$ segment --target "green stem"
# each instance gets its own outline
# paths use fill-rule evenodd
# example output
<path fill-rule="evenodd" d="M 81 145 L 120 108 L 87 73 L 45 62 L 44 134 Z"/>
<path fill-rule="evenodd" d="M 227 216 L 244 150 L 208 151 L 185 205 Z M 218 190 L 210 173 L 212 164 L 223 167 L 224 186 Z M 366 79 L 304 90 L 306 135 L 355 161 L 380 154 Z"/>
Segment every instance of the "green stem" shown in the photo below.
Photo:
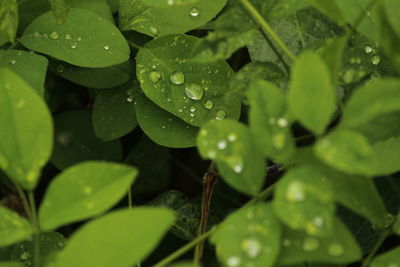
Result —
<path fill-rule="evenodd" d="M 165 258 L 153 266 L 154 267 L 160 267 L 165 266 L 173 261 L 178 258 L 185 253 L 196 246 L 199 243 L 206 239 L 216 231 L 219 226 L 220 225 L 216 225 L 208 231 L 197 237 Z M 273 193 L 274 185 L 271 185 L 271 186 L 265 189 L 252 199 L 244 205 L 241 208 L 241 209 L 249 206 L 254 204 L 267 198 Z"/>
<path fill-rule="evenodd" d="M 32 217 L 31 218 L 31 223 L 34 230 L 34 245 L 33 250 L 34 248 L 33 255 L 33 266 L 36 267 L 40 267 L 40 232 L 41 232 L 39 224 L 37 217 L 37 213 L 35 201 L 34 196 L 32 191 L 28 191 L 28 197 L 30 204 L 31 213 Z"/>
<path fill-rule="evenodd" d="M 131 209 L 132 209 L 132 191 L 131 187 L 129 187 L 128 192 L 128 208 Z"/>
<path fill-rule="evenodd" d="M 240 0 L 240 4 L 241 3 L 243 7 L 256 23 L 258 23 L 262 30 L 265 34 L 269 35 L 272 39 L 282 50 L 291 60 L 296 61 L 297 57 L 292 53 L 280 38 L 273 30 L 269 24 L 267 22 L 252 4 L 247 0 Z"/>
<path fill-rule="evenodd" d="M 26 214 L 29 220 L 32 222 L 32 216 L 30 206 L 27 198 L 26 195 L 20 185 L 13 180 L 11 179 L 9 179 L 13 184 L 21 200 Z"/>
<path fill-rule="evenodd" d="M 288 64 L 287 64 L 283 58 L 283 56 L 279 52 L 275 46 L 266 33 L 262 31 L 262 35 L 263 35 L 265 40 L 266 40 L 268 44 L 274 52 L 275 53 L 277 57 L 280 61 L 285 69 L 286 72 L 289 77 L 290 73 L 290 68 Z"/>
<path fill-rule="evenodd" d="M 362 264 L 362 267 L 366 267 L 369 266 L 370 263 L 373 258 L 384 241 L 389 234 L 389 232 L 388 230 L 384 230 L 380 236 L 377 242 L 369 254 L 364 260 Z"/>

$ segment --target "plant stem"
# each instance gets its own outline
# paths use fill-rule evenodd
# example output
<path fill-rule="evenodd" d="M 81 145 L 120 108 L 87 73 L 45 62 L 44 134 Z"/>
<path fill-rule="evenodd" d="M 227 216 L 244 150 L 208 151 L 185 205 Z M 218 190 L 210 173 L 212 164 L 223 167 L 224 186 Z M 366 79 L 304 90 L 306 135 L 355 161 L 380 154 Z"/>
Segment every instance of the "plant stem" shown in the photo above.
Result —
<path fill-rule="evenodd" d="M 362 264 L 362 267 L 368 267 L 372 259 L 375 255 L 382 244 L 386 238 L 389 234 L 389 231 L 387 230 L 383 230 L 383 231 L 379 238 L 377 242 L 369 254 L 364 260 Z"/>
<path fill-rule="evenodd" d="M 279 60 L 280 60 L 288 76 L 290 75 L 290 68 L 288 64 L 286 63 L 281 54 L 277 49 L 266 33 L 263 31 L 262 30 L 262 35 L 263 35 L 265 40 L 266 40 L 268 44 L 274 52 Z"/>
<path fill-rule="evenodd" d="M 21 200 L 26 214 L 29 220 L 32 222 L 32 216 L 29 203 L 27 198 L 23 190 L 20 185 L 13 180 L 11 179 L 9 179 L 13 184 Z"/>
<path fill-rule="evenodd" d="M 197 237 L 165 258 L 153 266 L 154 267 L 160 267 L 165 266 L 181 256 L 182 255 L 194 247 L 199 243 L 206 239 L 216 231 L 219 226 L 220 225 L 216 225 L 208 231 Z M 256 203 L 259 201 L 263 200 L 271 195 L 273 191 L 274 185 L 272 185 L 265 189 L 252 199 L 244 205 L 240 209 L 247 207 Z"/>
<path fill-rule="evenodd" d="M 269 35 L 272 39 L 282 50 L 291 60 L 296 61 L 297 57 L 292 53 L 280 38 L 273 30 L 269 24 L 268 23 L 257 10 L 249 1 L 250 0 L 240 0 L 240 2 L 249 15 L 251 16 L 256 23 L 258 23 L 262 30 L 265 34 Z"/>
<path fill-rule="evenodd" d="M 37 216 L 36 206 L 34 196 L 32 191 L 28 191 L 28 196 L 30 204 L 31 215 L 32 215 L 31 219 L 31 223 L 34 230 L 34 243 L 33 250 L 34 248 L 33 255 L 33 266 L 36 267 L 40 267 L 40 229 L 38 221 Z"/>
<path fill-rule="evenodd" d="M 131 186 L 129 186 L 128 193 L 128 208 L 131 209 L 132 209 L 132 191 Z"/>

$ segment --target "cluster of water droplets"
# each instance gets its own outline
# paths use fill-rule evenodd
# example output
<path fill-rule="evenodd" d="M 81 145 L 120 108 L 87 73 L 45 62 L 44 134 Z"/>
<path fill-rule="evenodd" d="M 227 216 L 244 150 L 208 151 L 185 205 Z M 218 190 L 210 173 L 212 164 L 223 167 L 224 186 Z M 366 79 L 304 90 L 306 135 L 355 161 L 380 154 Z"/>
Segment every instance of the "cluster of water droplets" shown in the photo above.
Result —
<path fill-rule="evenodd" d="M 133 102 L 135 98 L 134 97 L 134 90 L 132 89 L 128 89 L 126 92 L 127 98 L 126 96 L 126 101 L 130 103 L 132 103 Z"/>

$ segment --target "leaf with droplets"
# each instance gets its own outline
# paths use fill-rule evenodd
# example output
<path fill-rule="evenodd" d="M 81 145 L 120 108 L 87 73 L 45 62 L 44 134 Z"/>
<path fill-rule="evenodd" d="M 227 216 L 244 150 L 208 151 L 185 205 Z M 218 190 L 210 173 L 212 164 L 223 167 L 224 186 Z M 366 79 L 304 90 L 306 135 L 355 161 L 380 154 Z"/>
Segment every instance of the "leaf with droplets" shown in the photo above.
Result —
<path fill-rule="evenodd" d="M 381 266 L 392 267 L 399 266 L 400 264 L 400 246 L 398 246 L 384 253 L 380 254 L 374 258 L 369 266 L 372 267 L 383 267 Z"/>
<path fill-rule="evenodd" d="M 332 222 L 335 211 L 334 197 L 330 182 L 319 170 L 311 166 L 306 165 L 289 170 L 279 182 L 275 191 L 275 196 L 273 201 L 273 205 L 275 212 L 284 223 L 293 229 L 302 230 L 313 236 L 326 236 L 332 234 Z"/>
<path fill-rule="evenodd" d="M 314 146 L 314 152 L 320 160 L 337 170 L 352 174 L 359 174 L 370 175 L 374 173 L 376 168 L 376 154 L 373 148 L 365 137 L 356 131 L 345 129 L 338 129 L 317 141 L 317 142 Z"/>
<path fill-rule="evenodd" d="M 128 166 L 114 163 L 90 162 L 86 162 L 67 169 L 51 181 L 39 210 L 39 216 L 40 224 L 43 229 L 49 230 L 57 228 L 63 225 L 92 217 L 106 211 L 119 201 L 126 193 L 136 177 L 137 173 L 136 169 Z"/>
<path fill-rule="evenodd" d="M 91 88 L 100 89 L 106 89 L 114 87 L 119 86 L 127 82 L 130 78 L 133 72 L 132 67 L 130 61 L 121 64 L 103 68 L 84 68 L 72 65 L 62 62 L 52 62 L 49 67 L 60 76 L 70 81 L 83 86 Z"/>
<path fill-rule="evenodd" d="M 0 237 L 1 235 L 0 243 L 0 247 L 10 245 L 14 243 L 22 240 L 29 236 L 33 231 L 31 226 L 29 222 L 14 212 L 0 205 Z"/>
<path fill-rule="evenodd" d="M 58 169 L 64 169 L 82 161 L 93 160 L 118 161 L 122 159 L 122 146 L 120 140 L 114 140 L 107 142 L 103 142 L 97 138 L 94 132 L 92 124 L 92 115 L 88 112 L 81 110 L 77 110 L 73 111 L 69 111 L 58 114 L 54 117 L 55 129 L 55 139 L 54 150 L 52 156 L 51 161 Z"/>
<path fill-rule="evenodd" d="M 10 50 L 0 50 L 0 68 L 6 67 L 13 71 L 18 75 L 37 92 L 40 96 L 44 96 L 44 87 L 48 61 L 45 57 L 32 53 L 26 51 L 20 50 L 8 49 Z"/>
<path fill-rule="evenodd" d="M 195 146 L 196 142 L 195 138 L 198 131 L 198 128 L 188 124 L 177 117 L 160 108 L 146 97 L 142 92 L 138 92 L 136 95 L 135 105 L 137 120 L 140 127 L 148 137 L 156 143 L 163 146 L 175 148 L 182 148 Z"/>
<path fill-rule="evenodd" d="M 288 96 L 288 101 L 289 109 L 293 117 L 298 120 L 304 126 L 316 134 L 321 134 L 323 132 L 330 121 L 335 109 L 335 103 L 336 99 L 335 90 L 332 84 L 329 70 L 323 60 L 316 54 L 312 52 L 304 52 L 296 62 L 293 68 L 290 88 Z"/>
<path fill-rule="evenodd" d="M 28 27 L 25 31 L 20 41 L 24 46 L 30 49 L 56 58 L 81 67 L 101 68 L 122 63 L 128 60 L 130 53 L 129 47 L 125 39 L 117 28 L 110 22 L 90 11 L 72 8 L 65 23 L 63 24 L 57 24 L 52 14 L 48 12 L 36 18 Z"/>
<path fill-rule="evenodd" d="M 161 240 L 162 237 L 173 222 L 174 218 L 172 211 L 162 208 L 133 208 L 135 209 L 115 211 L 88 223 L 81 228 L 72 235 L 63 251 L 56 260 L 54 267 L 87 266 L 110 266 L 129 267 L 145 259 Z"/>
<path fill-rule="evenodd" d="M 8 69 L 0 69 L 0 108 L 1 112 L 0 121 L 0 168 L 3 169 L 8 176 L 20 184 L 24 189 L 31 190 L 37 185 L 42 167 L 46 164 L 51 154 L 53 143 L 53 126 L 49 110 L 43 100 L 35 93 L 34 89 L 27 84 L 18 76 Z"/>
<path fill-rule="evenodd" d="M 150 1 L 153 3 L 147 6 L 146 1 L 138 0 L 122 0 L 120 4 L 120 28 L 123 30 L 135 30 L 151 36 L 163 36 L 169 34 L 185 33 L 202 25 L 213 19 L 216 14 L 224 7 L 226 0 L 197 0 L 196 3 L 191 3 L 194 1 L 180 1 L 180 4 L 174 4 L 174 1 L 165 1 L 166 5 L 157 5 L 156 1 Z"/>
<path fill-rule="evenodd" d="M 286 95 L 277 87 L 273 84 L 265 81 L 256 81 L 250 84 L 250 89 L 248 92 L 248 97 L 250 105 L 249 119 L 250 123 L 250 128 L 255 137 L 254 139 L 265 156 L 273 159 L 279 162 L 285 162 L 292 156 L 295 151 L 295 142 L 290 130 L 290 123 L 287 117 L 286 102 Z"/>
<path fill-rule="evenodd" d="M 269 267 L 276 266 L 275 262 L 280 252 L 280 244 L 282 227 L 279 221 L 274 214 L 270 204 L 258 204 L 237 211 L 227 217 L 212 236 L 211 241 L 216 247 L 217 255 L 220 261 L 224 263 L 223 266 L 260 266 Z"/>
<path fill-rule="evenodd" d="M 134 86 L 131 82 L 116 88 L 105 90 L 98 90 L 93 108 L 92 118 L 94 131 L 97 137 L 104 141 L 110 141 L 121 137 L 132 131 L 137 125 L 135 108 L 133 103 L 126 100 L 131 96 L 129 96 L 129 92 L 133 91 Z"/>
<path fill-rule="evenodd" d="M 355 90 L 346 104 L 344 110 L 342 125 L 348 127 L 356 127 L 368 122 L 378 116 L 397 111 L 400 111 L 400 82 L 395 79 L 379 79 L 371 82 Z"/>
<path fill-rule="evenodd" d="M 4 35 L 10 42 L 14 42 L 18 26 L 18 8 L 17 1 L 15 0 L 0 0 L 0 34 L 4 34 Z"/>
<path fill-rule="evenodd" d="M 250 195 L 254 195 L 259 192 L 264 182 L 265 170 L 265 164 L 263 156 L 254 142 L 249 129 L 241 123 L 231 120 L 212 120 L 204 125 L 201 129 L 197 137 L 197 146 L 200 154 L 203 158 L 208 159 L 215 160 L 220 174 L 229 185 L 241 192 Z"/>
<path fill-rule="evenodd" d="M 223 111 L 224 117 L 235 119 L 239 119 L 241 102 L 231 90 L 229 84 L 232 71 L 228 64 L 224 61 L 217 61 L 212 63 L 206 64 L 197 63 L 188 57 L 193 46 L 200 42 L 200 39 L 190 36 L 182 35 L 169 35 L 149 42 L 140 50 L 137 56 L 137 77 L 146 96 L 159 106 L 190 124 L 196 126 L 200 126 L 209 120 L 218 117 Z"/>
<path fill-rule="evenodd" d="M 287 265 L 305 262 L 319 262 L 340 264 L 341 263 L 350 263 L 362 258 L 362 253 L 356 241 L 351 233 L 343 223 L 336 218 L 333 222 L 333 235 L 322 238 L 320 237 L 312 237 L 301 231 L 297 231 L 293 230 L 288 227 L 284 228 L 282 240 L 283 244 L 283 247 L 278 260 L 278 264 Z"/>

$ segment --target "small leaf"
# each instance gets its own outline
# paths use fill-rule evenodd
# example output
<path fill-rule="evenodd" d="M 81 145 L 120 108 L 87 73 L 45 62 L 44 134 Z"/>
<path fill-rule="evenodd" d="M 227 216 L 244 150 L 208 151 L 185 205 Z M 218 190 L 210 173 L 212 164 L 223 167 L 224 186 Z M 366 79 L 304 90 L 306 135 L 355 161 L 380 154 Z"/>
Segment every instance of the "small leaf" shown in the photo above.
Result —
<path fill-rule="evenodd" d="M 373 144 L 373 148 L 377 156 L 377 160 L 374 173 L 376 175 L 386 175 L 394 173 L 400 170 L 400 137 L 393 137 L 386 140 L 380 141 Z"/>
<path fill-rule="evenodd" d="M 398 246 L 389 251 L 379 255 L 374 258 L 370 265 L 370 267 L 380 267 L 384 266 L 388 267 L 397 266 L 400 264 L 400 246 Z"/>
<path fill-rule="evenodd" d="M 184 33 L 205 24 L 216 16 L 220 10 L 224 7 L 226 0 L 198 0 L 193 3 L 193 0 L 187 1 L 178 0 L 178 4 L 170 4 L 166 1 L 163 2 L 168 4 L 158 4 L 157 1 L 141 0 L 136 0 L 132 1 L 128 0 L 122 0 L 120 3 L 120 28 L 123 30 L 135 30 L 151 36 L 158 37 L 170 34 Z M 147 6 L 146 2 L 152 4 Z"/>
<path fill-rule="evenodd" d="M 93 108 L 92 118 L 94 131 L 97 137 L 104 141 L 110 141 L 121 137 L 129 133 L 137 126 L 136 115 L 134 104 L 126 100 L 130 97 L 129 92 L 133 91 L 134 86 L 131 82 L 116 88 L 105 90 L 98 90 Z"/>
<path fill-rule="evenodd" d="M 156 246 L 173 221 L 174 217 L 171 211 L 160 208 L 135 208 L 130 210 L 125 210 L 115 211 L 88 223 L 78 230 L 69 240 L 67 245 L 57 259 L 54 265 L 56 267 L 85 266 L 110 266 L 129 267 L 144 259 Z"/>
<path fill-rule="evenodd" d="M 281 233 L 282 229 L 279 221 L 274 214 L 272 208 L 269 204 L 258 204 L 237 211 L 230 215 L 219 227 L 211 238 L 211 242 L 216 246 L 217 256 L 224 266 L 258 266 L 271 267 L 276 265 L 274 264 L 280 252 L 280 247 Z"/>
<path fill-rule="evenodd" d="M 8 69 L 0 69 L 0 108 L 1 112 L 0 121 L 0 168 L 4 170 L 8 176 L 20 184 L 24 189 L 31 190 L 35 187 L 39 179 L 41 169 L 47 162 L 50 156 L 53 144 L 52 140 L 53 128 L 51 117 L 47 107 L 43 100 L 34 92 L 34 89 L 27 84 L 18 76 Z"/>
<path fill-rule="evenodd" d="M 286 95 L 278 88 L 274 84 L 264 81 L 256 81 L 251 84 L 248 95 L 250 106 L 249 118 L 251 131 L 253 132 L 255 137 L 254 139 L 265 156 L 273 159 L 279 162 L 284 162 L 288 160 L 295 151 L 295 143 L 290 130 L 290 123 L 286 113 Z"/>
<path fill-rule="evenodd" d="M 196 142 L 195 138 L 199 128 L 190 125 L 159 107 L 147 98 L 141 91 L 136 94 L 136 105 L 135 105 L 137 120 L 140 127 L 151 140 L 160 145 L 175 148 L 182 148 L 195 146 Z"/>
<path fill-rule="evenodd" d="M 109 209 L 123 197 L 136 177 L 137 173 L 137 169 L 130 167 L 114 163 L 86 162 L 67 169 L 55 178 L 50 184 L 47 190 L 39 212 L 40 223 L 42 228 L 48 230 L 54 229 L 69 223 L 89 218 L 99 214 Z"/>
<path fill-rule="evenodd" d="M 400 82 L 395 79 L 379 79 L 371 82 L 355 90 L 348 102 L 345 105 L 342 125 L 348 127 L 357 127 L 380 115 L 383 115 L 391 112 L 400 111 Z"/>
<path fill-rule="evenodd" d="M 265 170 L 265 165 L 263 156 L 258 150 L 257 146 L 253 142 L 253 138 L 248 128 L 242 124 L 232 120 L 212 120 L 203 126 L 197 137 L 197 146 L 201 156 L 206 159 L 210 159 L 215 160 L 219 171 L 221 175 L 228 184 L 240 192 L 250 195 L 255 195 L 261 188 L 264 182 Z"/>
<path fill-rule="evenodd" d="M 122 146 L 120 140 L 115 140 L 107 142 L 103 142 L 96 137 L 92 125 L 92 115 L 88 112 L 81 110 L 76 110 L 74 111 L 69 111 L 57 114 L 54 118 L 55 128 L 55 143 L 51 161 L 57 168 L 64 169 L 82 161 L 93 160 L 118 161 L 122 159 Z"/>
<path fill-rule="evenodd" d="M 376 161 L 376 154 L 366 138 L 362 135 L 354 131 L 346 129 L 339 129 L 332 132 L 318 141 L 314 146 L 314 152 L 321 161 L 338 170 L 352 174 L 362 174 L 369 175 L 374 172 Z"/>
<path fill-rule="evenodd" d="M 289 109 L 294 118 L 299 120 L 306 128 L 312 131 L 316 134 L 322 134 L 329 123 L 335 109 L 335 100 L 336 102 L 335 90 L 331 83 L 330 72 L 326 65 L 320 57 L 312 52 L 304 52 L 296 62 L 293 68 L 290 88 L 288 96 L 288 101 Z"/>
<path fill-rule="evenodd" d="M 29 236 L 33 232 L 31 226 L 28 221 L 20 216 L 14 212 L 0 205 L 0 237 L 1 235 L 0 243 L 0 247 L 10 245 L 14 243 L 22 240 Z"/>
<path fill-rule="evenodd" d="M 303 166 L 288 171 L 279 182 L 276 188 L 273 204 L 276 213 L 282 221 L 292 229 L 305 230 L 309 235 L 316 236 L 327 236 L 332 234 L 332 222 L 334 215 L 335 207 L 331 185 L 329 180 L 317 169 L 311 166 Z"/>
<path fill-rule="evenodd" d="M 360 248 L 351 233 L 342 222 L 336 219 L 333 224 L 333 235 L 322 238 L 320 237 L 312 237 L 301 231 L 296 231 L 286 227 L 283 232 L 283 248 L 279 257 L 278 264 L 287 265 L 305 262 L 319 262 L 340 264 L 341 263 L 350 263 L 360 259 L 362 255 Z"/>
<path fill-rule="evenodd" d="M 29 85 L 38 93 L 38 95 L 43 97 L 44 93 L 44 87 L 46 75 L 48 60 L 44 57 L 36 54 L 21 50 L 7 49 L 9 50 L 0 50 L 0 68 L 6 67 L 13 71 L 23 79 Z"/>
<path fill-rule="evenodd" d="M 4 35 L 8 40 L 10 42 L 14 42 L 18 26 L 18 10 L 17 1 L 15 0 L 0 0 L 0 34 L 4 34 Z"/>
<path fill-rule="evenodd" d="M 241 101 L 235 95 L 230 93 L 229 81 L 233 71 L 225 61 L 219 61 L 207 64 L 202 64 L 194 62 L 188 57 L 192 48 L 201 40 L 192 36 L 180 35 L 169 35 L 149 42 L 138 52 L 137 59 L 137 76 L 142 89 L 147 97 L 159 106 L 190 124 L 196 126 L 200 126 L 209 120 L 218 117 L 219 113 L 224 112 L 224 117 L 238 119 L 240 112 Z"/>
<path fill-rule="evenodd" d="M 68 0 L 49 0 L 49 3 L 50 1 L 52 11 L 56 19 L 57 23 L 62 24 L 60 23 L 65 23 L 66 20 L 70 9 L 70 5 Z"/>
<path fill-rule="evenodd" d="M 100 68 L 118 64 L 125 62 L 129 59 L 130 49 L 125 39 L 116 27 L 108 21 L 89 11 L 72 8 L 65 23 L 63 24 L 57 24 L 52 14 L 48 12 L 36 18 L 28 27 L 20 40 L 23 45 L 29 49 L 48 55 L 67 62 L 71 64 L 83 67 Z"/>

